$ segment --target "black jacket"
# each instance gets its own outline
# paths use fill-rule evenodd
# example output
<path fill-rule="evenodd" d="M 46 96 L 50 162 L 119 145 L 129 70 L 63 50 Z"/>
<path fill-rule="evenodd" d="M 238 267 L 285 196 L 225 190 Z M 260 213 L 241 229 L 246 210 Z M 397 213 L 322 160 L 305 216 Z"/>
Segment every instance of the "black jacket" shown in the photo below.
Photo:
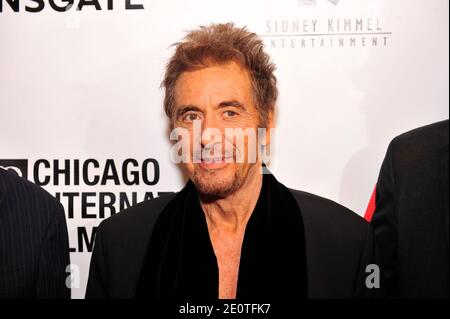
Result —
<path fill-rule="evenodd" d="M 68 236 L 64 210 L 61 204 L 47 192 L 38 186 L 15 174 L 0 168 L 0 298 L 70 298 L 70 290 L 66 286 L 66 267 L 70 264 Z"/>
<path fill-rule="evenodd" d="M 291 190 L 302 212 L 305 232 L 307 259 L 308 294 L 309 298 L 338 298 L 369 297 L 378 293 L 379 289 L 368 290 L 365 285 L 366 273 L 366 265 L 377 262 L 373 233 L 367 222 L 359 216 L 342 206 L 331 201 L 314 195 L 299 191 Z M 95 245 L 91 261 L 90 271 L 86 294 L 86 298 L 133 298 L 139 278 L 148 243 L 157 217 L 169 201 L 173 198 L 175 194 L 168 194 L 152 200 L 141 203 L 107 219 L 101 223 L 96 234 Z"/>
<path fill-rule="evenodd" d="M 449 203 L 449 121 L 447 120 L 410 131 L 395 138 L 390 144 L 379 174 L 376 190 L 376 208 L 371 221 L 375 232 L 380 251 L 386 282 L 386 289 L 389 297 L 416 298 L 449 298 Z"/>

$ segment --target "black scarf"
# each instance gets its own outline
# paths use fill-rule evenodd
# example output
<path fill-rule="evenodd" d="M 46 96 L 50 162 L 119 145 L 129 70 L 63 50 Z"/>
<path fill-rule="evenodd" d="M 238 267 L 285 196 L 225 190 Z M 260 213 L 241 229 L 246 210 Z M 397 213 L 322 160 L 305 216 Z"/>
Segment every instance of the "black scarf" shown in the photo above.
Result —
<path fill-rule="evenodd" d="M 290 191 L 270 174 L 264 174 L 262 188 L 255 208 L 247 224 L 241 250 L 236 299 L 293 297 L 298 298 L 307 298 L 307 280 L 305 239 L 302 215 L 296 201 Z M 166 207 L 158 218 L 150 240 L 137 288 L 135 297 L 159 300 L 176 299 L 180 300 L 203 299 L 217 299 L 219 290 L 219 276 L 217 262 L 209 236 L 206 220 L 194 184 L 190 181 Z"/>

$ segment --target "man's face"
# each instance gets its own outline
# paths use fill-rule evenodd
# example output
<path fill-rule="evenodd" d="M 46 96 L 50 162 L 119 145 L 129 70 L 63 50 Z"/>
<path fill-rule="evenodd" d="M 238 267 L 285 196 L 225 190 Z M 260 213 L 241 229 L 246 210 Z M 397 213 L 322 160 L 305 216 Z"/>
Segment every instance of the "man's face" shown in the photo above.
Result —
<path fill-rule="evenodd" d="M 225 129 L 248 129 L 257 131 L 260 117 L 253 101 L 251 82 L 248 72 L 234 61 L 224 65 L 215 65 L 198 70 L 185 72 L 180 75 L 175 86 L 175 104 L 172 122 L 174 127 L 180 127 L 188 129 L 190 133 L 190 162 L 182 164 L 183 168 L 194 183 L 200 194 L 216 197 L 225 197 L 240 188 L 245 182 L 249 175 L 259 171 L 259 160 L 248 163 L 249 139 L 247 138 L 240 142 L 235 138 L 226 138 Z M 197 157 L 197 161 L 193 163 L 193 156 L 194 142 L 201 146 L 201 160 Z M 194 134 L 194 124 L 197 125 L 201 123 L 201 137 L 199 142 L 199 134 Z M 254 150 L 255 145 L 250 142 L 250 151 Z M 239 163 L 236 162 L 238 157 L 245 159 Z M 213 132 L 208 137 L 205 132 Z"/>

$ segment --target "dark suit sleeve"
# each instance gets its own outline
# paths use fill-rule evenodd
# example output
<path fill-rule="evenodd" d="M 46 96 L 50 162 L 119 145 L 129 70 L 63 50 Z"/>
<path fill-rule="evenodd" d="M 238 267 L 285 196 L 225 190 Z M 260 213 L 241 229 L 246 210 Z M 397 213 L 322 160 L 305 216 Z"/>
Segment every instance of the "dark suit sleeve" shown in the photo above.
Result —
<path fill-rule="evenodd" d="M 356 280 L 354 284 L 353 294 L 353 298 L 361 299 L 384 298 L 385 296 L 384 282 L 380 267 L 379 253 L 372 227 L 368 223 L 367 227 L 367 231 L 363 241 L 359 259 L 358 273 L 356 276 Z"/>
<path fill-rule="evenodd" d="M 89 275 L 85 297 L 87 299 L 104 299 L 109 298 L 107 290 L 107 275 L 104 255 L 103 234 L 103 223 L 101 223 L 98 228 L 95 237 L 95 243 L 93 251 L 91 258 L 90 266 Z"/>
<path fill-rule="evenodd" d="M 55 205 L 53 216 L 47 229 L 40 253 L 38 264 L 38 273 L 36 281 L 36 298 L 70 298 L 70 288 L 66 284 L 66 278 L 70 275 L 66 272 L 66 268 L 70 263 L 68 234 L 64 211 L 64 209 L 60 203 L 56 203 Z"/>
<path fill-rule="evenodd" d="M 396 139 L 394 139 L 389 146 L 381 168 L 376 187 L 376 208 L 371 221 L 371 224 L 374 230 L 377 243 L 380 250 L 380 257 L 381 269 L 385 282 L 386 293 L 388 297 L 394 297 L 398 296 L 397 281 L 398 281 L 396 268 L 397 252 L 397 214 L 396 210 L 397 202 L 394 168 L 392 158 Z"/>

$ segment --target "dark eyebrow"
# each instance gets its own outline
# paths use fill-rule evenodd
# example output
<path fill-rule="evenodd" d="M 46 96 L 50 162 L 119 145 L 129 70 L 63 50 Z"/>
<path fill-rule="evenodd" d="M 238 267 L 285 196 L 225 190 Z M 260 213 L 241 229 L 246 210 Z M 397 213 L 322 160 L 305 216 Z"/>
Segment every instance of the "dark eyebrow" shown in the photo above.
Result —
<path fill-rule="evenodd" d="M 203 112 L 198 106 L 192 105 L 183 105 L 179 107 L 178 107 L 176 111 L 176 117 L 178 118 L 191 111 L 199 112 Z M 233 100 L 229 101 L 224 101 L 219 104 L 217 108 L 220 109 L 220 108 L 229 107 L 234 107 L 239 108 L 245 111 L 246 111 L 246 109 L 243 104 L 237 101 Z"/>
<path fill-rule="evenodd" d="M 185 105 L 181 106 L 177 109 L 176 114 L 177 118 L 183 115 L 188 112 L 192 111 L 201 112 L 201 109 L 198 107 L 194 105 Z"/>
<path fill-rule="evenodd" d="M 246 109 L 243 104 L 237 101 L 233 100 L 231 101 L 224 101 L 219 104 L 218 108 L 229 107 L 231 107 L 230 106 L 239 108 L 245 111 Z"/>

